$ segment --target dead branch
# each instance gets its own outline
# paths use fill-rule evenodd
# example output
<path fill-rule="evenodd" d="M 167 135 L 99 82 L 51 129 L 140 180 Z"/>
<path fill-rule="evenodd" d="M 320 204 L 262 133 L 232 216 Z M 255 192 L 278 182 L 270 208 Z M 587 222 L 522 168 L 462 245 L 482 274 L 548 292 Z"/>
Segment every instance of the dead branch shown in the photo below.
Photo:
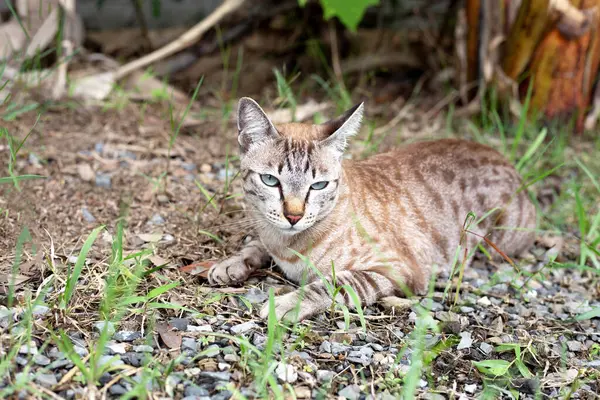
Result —
<path fill-rule="evenodd" d="M 227 15 L 238 9 L 244 4 L 245 0 L 225 0 L 222 4 L 206 18 L 187 31 L 176 40 L 161 48 L 139 59 L 133 61 L 124 65 L 117 70 L 114 75 L 115 79 L 119 79 L 138 69 L 142 68 L 155 62 L 169 56 L 186 48 L 197 42 L 200 37 L 207 31 L 213 27 L 222 19 Z"/>

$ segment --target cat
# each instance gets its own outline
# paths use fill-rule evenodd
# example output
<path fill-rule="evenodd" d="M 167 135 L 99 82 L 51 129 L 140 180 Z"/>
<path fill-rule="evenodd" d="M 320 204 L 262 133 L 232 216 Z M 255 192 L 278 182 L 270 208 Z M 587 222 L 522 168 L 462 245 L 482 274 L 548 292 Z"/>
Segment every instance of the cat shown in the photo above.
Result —
<path fill-rule="evenodd" d="M 343 157 L 349 139 L 359 131 L 365 103 L 356 105 L 338 117 L 322 124 L 287 123 L 275 126 L 257 102 L 245 96 L 238 102 L 238 138 L 244 195 L 250 219 L 255 222 L 257 238 L 251 241 L 237 254 L 216 264 L 209 270 L 208 279 L 211 285 L 241 284 L 255 269 L 268 266 L 273 259 L 289 280 L 299 283 L 305 280 L 303 288 L 274 298 L 277 319 L 301 320 L 327 310 L 333 301 L 323 276 L 332 284 L 334 267 L 336 287 L 347 285 L 352 288 L 363 306 L 372 304 L 385 295 L 426 294 L 433 269 L 447 271 L 457 255 L 459 263 L 469 264 L 473 251 L 485 236 L 507 255 L 520 255 L 528 250 L 535 238 L 536 210 L 522 186 L 522 181 L 517 171 L 499 152 L 485 145 L 465 140 L 445 139 L 419 142 L 361 160 L 348 160 Z M 352 308 L 356 307 L 351 291 L 341 289 L 335 299 Z M 477 217 L 465 232 L 464 226 L 470 211 Z M 261 318 L 267 318 L 269 311 L 268 303 L 260 311 Z M 469 254 L 457 250 L 460 244 L 469 249 Z"/>

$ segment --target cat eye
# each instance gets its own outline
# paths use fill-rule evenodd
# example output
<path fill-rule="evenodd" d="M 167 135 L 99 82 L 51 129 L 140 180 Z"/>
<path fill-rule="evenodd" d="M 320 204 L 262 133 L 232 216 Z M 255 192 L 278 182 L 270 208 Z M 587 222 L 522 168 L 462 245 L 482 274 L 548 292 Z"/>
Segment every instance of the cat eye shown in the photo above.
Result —
<path fill-rule="evenodd" d="M 280 185 L 279 184 L 279 180 L 275 177 L 273 175 L 267 174 L 261 174 L 260 177 L 263 183 L 268 186 L 273 187 Z"/>
<path fill-rule="evenodd" d="M 328 186 L 329 182 L 327 181 L 319 181 L 321 182 L 317 182 L 311 185 L 310 188 L 314 190 L 321 190 Z"/>

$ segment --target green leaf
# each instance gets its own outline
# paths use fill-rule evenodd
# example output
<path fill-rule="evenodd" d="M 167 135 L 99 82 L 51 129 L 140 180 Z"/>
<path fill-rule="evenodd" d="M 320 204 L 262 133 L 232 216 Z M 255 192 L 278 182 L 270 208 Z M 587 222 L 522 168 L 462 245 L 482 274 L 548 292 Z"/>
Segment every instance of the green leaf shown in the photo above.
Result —
<path fill-rule="evenodd" d="M 379 0 L 320 0 L 324 11 L 324 18 L 327 20 L 336 15 L 348 30 L 355 32 L 358 25 L 362 19 L 366 9 L 370 6 L 379 4 Z"/>
<path fill-rule="evenodd" d="M 582 320 L 586 320 L 594 318 L 600 318 L 600 307 L 597 307 L 587 312 L 581 314 L 576 317 L 576 320 L 580 321 Z"/>
<path fill-rule="evenodd" d="M 519 370 L 519 371 L 524 378 L 531 378 L 534 376 L 533 375 L 529 370 L 525 364 L 520 359 L 516 359 L 518 360 L 515 360 L 516 365 Z"/>
<path fill-rule="evenodd" d="M 487 375 L 495 376 L 497 377 L 505 375 L 508 371 L 511 365 L 512 364 L 505 360 L 485 360 L 478 362 L 473 362 L 476 368 L 481 372 Z"/>

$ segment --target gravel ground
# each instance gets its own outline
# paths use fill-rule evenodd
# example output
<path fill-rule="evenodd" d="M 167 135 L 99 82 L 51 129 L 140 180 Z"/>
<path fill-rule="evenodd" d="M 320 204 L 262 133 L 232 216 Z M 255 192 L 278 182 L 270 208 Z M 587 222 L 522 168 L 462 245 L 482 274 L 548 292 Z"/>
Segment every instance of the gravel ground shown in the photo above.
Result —
<path fill-rule="evenodd" d="M 195 268 L 234 252 L 244 240 L 243 208 L 236 194 L 235 161 L 225 162 L 225 147 L 235 145 L 235 139 L 210 136 L 208 126 L 179 138 L 173 151 L 167 159 L 168 128 L 159 112 L 146 111 L 142 124 L 137 109 L 102 114 L 71 111 L 46 115 L 18 159 L 19 171 L 50 176 L 46 181 L 24 184 L 22 192 L 6 190 L 0 198 L 0 208 L 7 210 L 0 225 L 0 263 L 3 294 L 0 315 L 1 388 L 6 398 L 116 398 L 126 394 L 135 397 L 147 392 L 151 398 L 219 399 L 262 398 L 261 382 L 298 398 L 394 399 L 403 387 L 413 385 L 421 398 L 479 398 L 483 395 L 511 398 L 599 398 L 600 386 L 600 318 L 598 314 L 600 292 L 597 271 L 569 265 L 577 259 L 580 245 L 572 236 L 540 235 L 529 259 L 517 260 L 518 269 L 506 263 L 491 263 L 482 254 L 465 273 L 461 284 L 438 281 L 430 297 L 409 299 L 388 298 L 364 310 L 365 331 L 356 312 L 351 314 L 348 327 L 340 309 L 293 326 L 269 328 L 256 312 L 267 299 L 270 288 L 278 294 L 294 289 L 275 268 L 258 272 L 243 287 L 211 289 Z M 131 273 L 137 264 L 145 270 L 133 293 L 144 298 L 121 303 L 103 303 L 110 274 L 110 256 L 124 202 L 128 209 L 123 248 L 126 255 L 147 251 L 121 266 Z M 66 283 L 87 235 L 101 223 L 107 226 L 92 248 L 67 308 L 59 306 Z M 17 265 L 17 284 L 13 303 L 6 285 L 15 259 L 17 238 L 23 226 L 28 226 L 33 239 L 24 246 L 23 261 Z M 31 120 L 23 119 L 10 127 L 17 137 L 28 131 Z M 116 285 L 125 292 L 128 273 L 121 271 Z M 167 184 L 156 183 L 164 170 Z M 127 297 L 119 291 L 118 302 Z"/>

